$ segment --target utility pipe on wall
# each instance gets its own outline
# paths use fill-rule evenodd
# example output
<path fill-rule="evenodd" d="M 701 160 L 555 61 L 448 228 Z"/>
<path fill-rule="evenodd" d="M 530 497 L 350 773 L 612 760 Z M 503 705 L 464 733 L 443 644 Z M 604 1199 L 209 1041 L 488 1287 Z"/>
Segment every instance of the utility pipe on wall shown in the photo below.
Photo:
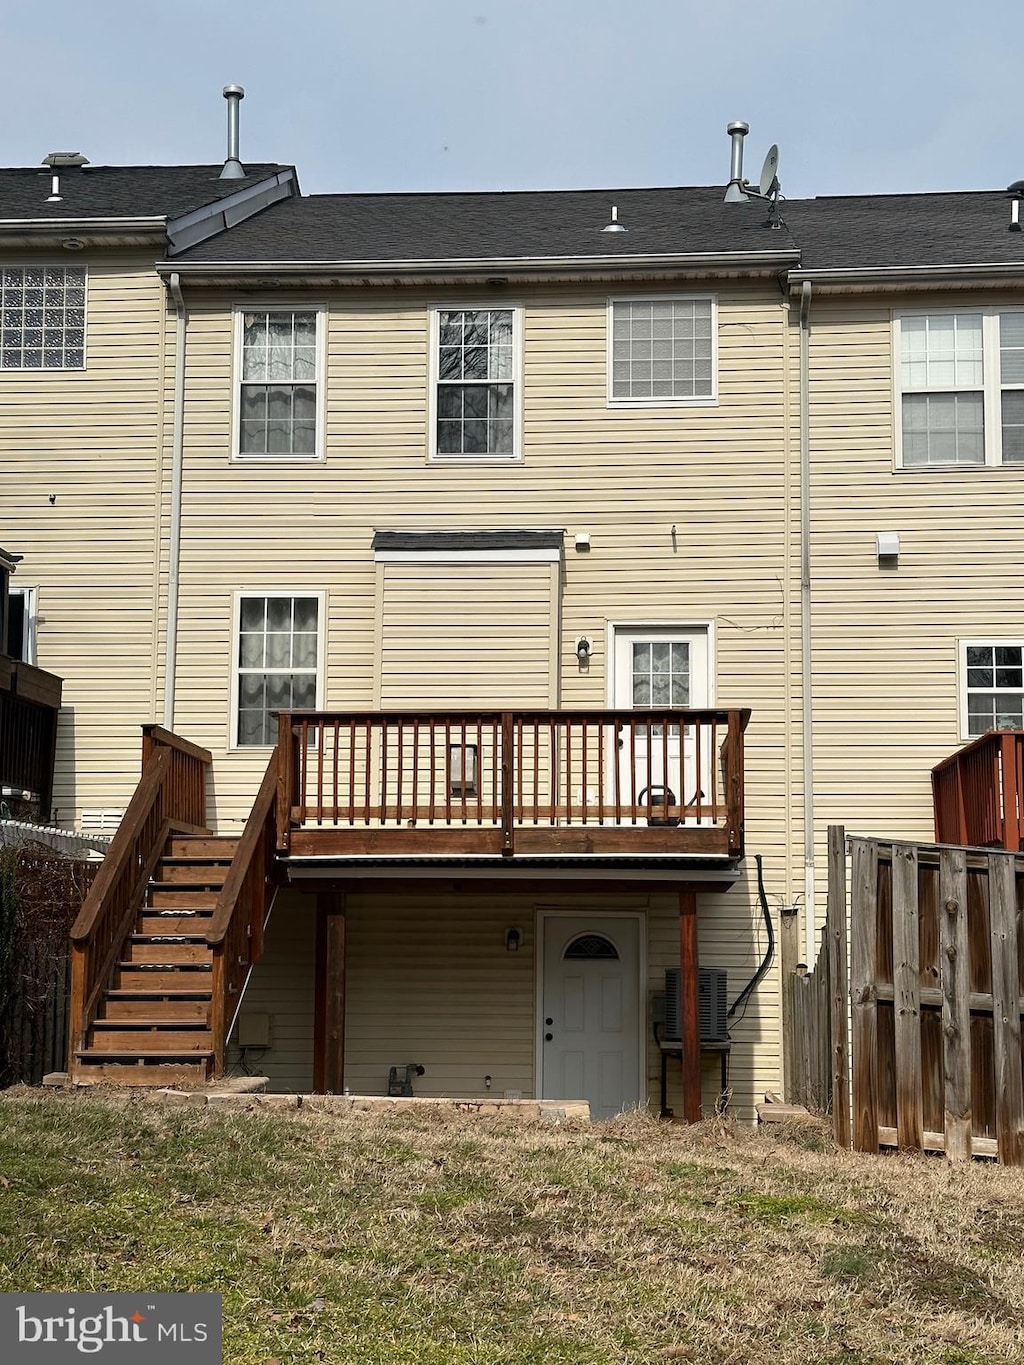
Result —
<path fill-rule="evenodd" d="M 175 366 L 173 406 L 172 474 L 168 562 L 168 588 L 163 725 L 171 731 L 174 727 L 178 611 L 182 499 L 183 452 L 183 435 L 187 314 L 178 272 L 173 272 L 168 279 L 168 288 L 176 309 Z"/>
<path fill-rule="evenodd" d="M 812 291 L 811 282 L 805 280 L 802 285 L 800 303 L 799 387 L 800 443 L 801 682 L 802 694 L 803 809 L 805 866 L 805 961 L 809 967 L 813 966 L 815 953 L 815 867 L 813 761 L 812 657 L 810 538 L 810 494 L 809 355 L 810 313 Z"/>

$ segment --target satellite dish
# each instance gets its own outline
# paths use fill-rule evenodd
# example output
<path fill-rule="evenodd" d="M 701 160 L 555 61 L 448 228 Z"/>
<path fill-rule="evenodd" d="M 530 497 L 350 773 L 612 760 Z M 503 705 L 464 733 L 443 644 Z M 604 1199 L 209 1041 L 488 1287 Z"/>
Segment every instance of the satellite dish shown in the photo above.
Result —
<path fill-rule="evenodd" d="M 759 192 L 762 197 L 767 197 L 775 184 L 779 155 L 777 144 L 772 144 L 767 153 L 762 168 L 759 180 Z"/>

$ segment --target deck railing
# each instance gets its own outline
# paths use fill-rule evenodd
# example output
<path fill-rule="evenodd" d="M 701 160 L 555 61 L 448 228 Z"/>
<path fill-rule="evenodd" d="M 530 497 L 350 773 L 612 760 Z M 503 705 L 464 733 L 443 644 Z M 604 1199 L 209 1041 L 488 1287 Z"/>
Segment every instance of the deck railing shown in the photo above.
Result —
<path fill-rule="evenodd" d="M 1024 845 L 1024 731 L 993 730 L 972 741 L 932 769 L 933 798 L 936 842 L 998 847 L 1017 853 Z"/>
<path fill-rule="evenodd" d="M 226 877 L 205 938 L 213 951 L 212 974 L 212 1027 L 216 1075 L 224 1073 L 227 1041 L 250 972 L 262 956 L 264 926 L 273 898 L 273 868 L 275 852 L 275 807 L 277 791 L 278 753 L 275 748 Z"/>
<path fill-rule="evenodd" d="M 608 853 L 742 854 L 743 819 L 743 735 L 750 711 L 665 709 L 644 711 L 534 711 L 419 713 L 282 713 L 279 718 L 277 840 L 281 852 L 326 855 Z"/>
<path fill-rule="evenodd" d="M 44 818 L 50 815 L 52 795 L 58 714 L 61 700 L 62 680 L 57 676 L 0 654 L 0 787 L 31 794 Z"/>
<path fill-rule="evenodd" d="M 206 774 L 212 757 L 209 752 L 156 725 L 143 726 L 143 774 L 71 931 L 72 971 L 69 1063 L 73 1060 L 75 1049 L 83 1045 L 102 993 L 109 980 L 122 947 L 146 895 L 149 879 L 172 832 L 205 832 Z"/>

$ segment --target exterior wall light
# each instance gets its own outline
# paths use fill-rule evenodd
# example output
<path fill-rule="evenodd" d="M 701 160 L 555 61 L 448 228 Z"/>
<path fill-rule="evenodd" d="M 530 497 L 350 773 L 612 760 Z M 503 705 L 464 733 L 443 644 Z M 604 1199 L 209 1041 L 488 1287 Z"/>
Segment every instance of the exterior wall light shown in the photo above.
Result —
<path fill-rule="evenodd" d="M 581 667 L 586 667 L 589 665 L 592 646 L 590 639 L 585 636 L 580 636 L 576 642 L 576 652 L 579 663 Z"/>
<path fill-rule="evenodd" d="M 517 927 L 509 927 L 506 933 L 505 945 L 508 952 L 518 952 L 521 944 L 523 935 L 521 929 Z"/>

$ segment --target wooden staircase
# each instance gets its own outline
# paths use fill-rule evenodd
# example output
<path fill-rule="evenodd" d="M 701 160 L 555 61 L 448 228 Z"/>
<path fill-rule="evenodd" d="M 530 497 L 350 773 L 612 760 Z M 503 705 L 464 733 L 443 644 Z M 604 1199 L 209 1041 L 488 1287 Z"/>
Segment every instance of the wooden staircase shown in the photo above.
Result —
<path fill-rule="evenodd" d="M 169 836 L 150 880 L 145 899 L 118 954 L 110 985 L 103 991 L 83 1047 L 75 1049 L 75 1072 L 78 1079 L 144 1086 L 205 1082 L 213 1074 L 215 1061 L 212 1014 L 214 949 L 207 943 L 207 934 L 238 840 L 233 838 L 181 834 Z"/>

